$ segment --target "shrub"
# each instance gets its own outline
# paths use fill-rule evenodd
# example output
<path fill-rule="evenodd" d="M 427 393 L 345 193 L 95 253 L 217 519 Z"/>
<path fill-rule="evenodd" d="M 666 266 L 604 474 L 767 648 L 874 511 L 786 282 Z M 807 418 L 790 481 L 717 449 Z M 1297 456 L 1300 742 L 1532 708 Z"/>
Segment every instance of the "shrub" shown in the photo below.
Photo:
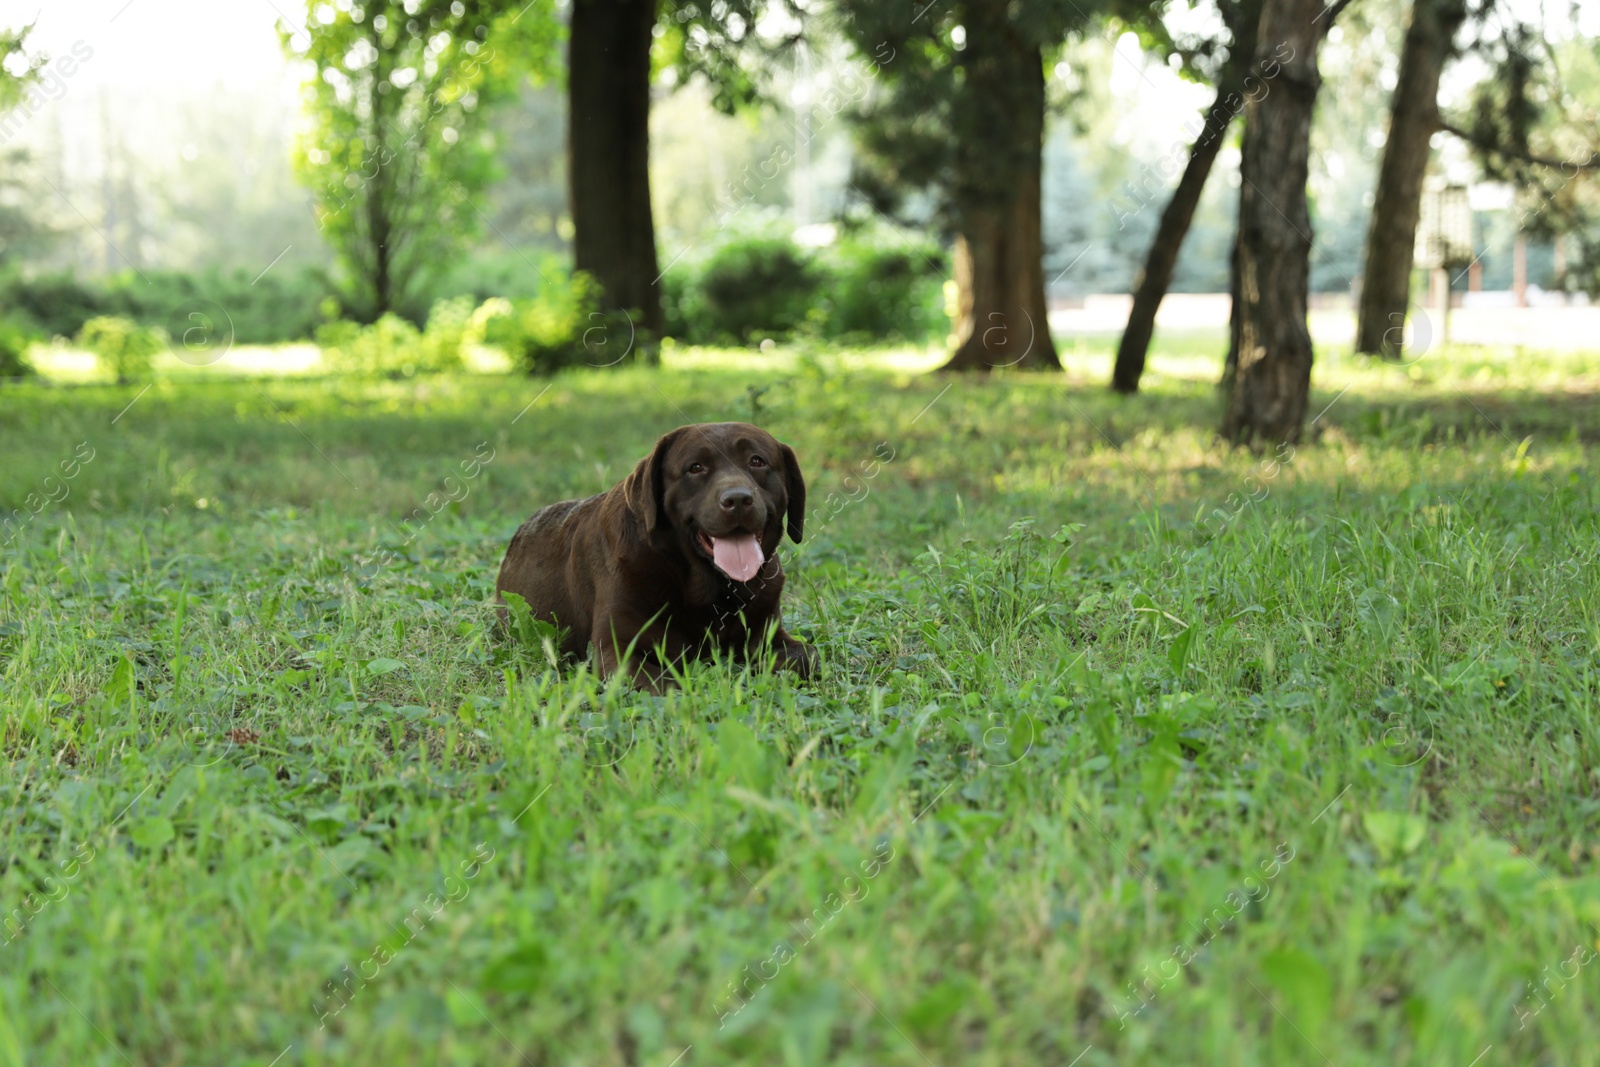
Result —
<path fill-rule="evenodd" d="M 321 320 L 318 311 L 321 300 L 331 292 L 326 280 L 315 270 L 257 275 L 243 269 L 227 273 L 215 269 L 204 272 L 148 271 L 142 277 L 126 272 L 105 282 L 107 296 L 116 312 L 150 325 L 165 325 L 202 301 L 221 307 L 233 332 L 233 342 L 243 344 L 265 344 L 310 339 Z"/>
<path fill-rule="evenodd" d="M 372 324 L 364 326 L 344 319 L 326 323 L 316 331 L 316 342 L 322 346 L 324 366 L 335 373 L 359 377 L 396 379 L 455 371 L 463 368 L 466 347 L 483 343 L 488 322 L 507 302 L 491 300 L 475 310 L 471 296 L 438 301 L 430 311 L 424 331 L 419 331 L 410 321 L 394 313 L 387 313 Z"/>
<path fill-rule="evenodd" d="M 150 377 L 152 357 L 165 346 L 165 336 L 163 331 L 146 327 L 130 319 L 119 316 L 98 316 L 85 322 L 78 335 L 78 343 L 96 355 L 104 368 L 113 372 L 119 385 Z"/>
<path fill-rule="evenodd" d="M 24 321 L 30 323 L 47 336 L 72 337 L 78 335 L 88 319 L 114 313 L 119 310 L 103 289 L 81 282 L 69 273 L 49 274 L 27 279 L 17 273 L 9 273 L 0 283 L 0 304 L 15 311 Z"/>
<path fill-rule="evenodd" d="M 831 339 L 892 339 L 920 340 L 945 334 L 949 328 L 942 292 L 944 254 L 934 243 L 917 240 L 893 241 L 853 238 L 842 242 L 826 256 L 827 282 L 818 302 L 816 321 L 818 332 Z"/>
<path fill-rule="evenodd" d="M 703 265 L 698 281 L 701 298 L 703 322 L 697 331 L 691 324 L 691 332 L 703 332 L 707 339 L 747 343 L 765 336 L 784 336 L 805 324 L 814 299 L 824 280 L 824 272 L 787 237 L 758 236 L 733 240 L 717 249 Z"/>
<path fill-rule="evenodd" d="M 142 275 L 127 272 L 101 280 L 84 281 L 64 272 L 28 278 L 14 272 L 0 278 L 0 305 L 14 310 L 19 318 L 46 336 L 75 337 L 90 318 L 117 315 L 150 326 L 165 326 L 197 301 L 207 301 L 224 309 L 236 343 L 263 344 L 309 339 L 321 320 L 317 308 L 332 289 L 319 272 L 308 269 L 299 272 L 256 276 L 248 271 L 191 273 L 176 271 L 147 271 Z"/>
<path fill-rule="evenodd" d="M 621 313 L 604 313 L 599 310 L 599 287 L 587 274 L 578 271 L 562 281 L 547 284 L 534 299 L 503 303 L 505 313 L 488 323 L 487 341 L 504 349 L 516 365 L 529 374 L 544 375 L 575 367 L 606 367 L 642 353 L 632 320 Z"/>
<path fill-rule="evenodd" d="M 920 237 L 908 238 L 881 228 L 859 232 L 831 247 L 814 252 L 800 248 L 790 238 L 765 232 L 733 238 L 699 263 L 679 264 L 663 278 L 662 298 L 668 334 L 691 343 L 746 343 L 761 338 L 800 334 L 830 340 L 866 341 L 888 339 L 920 340 L 946 333 L 949 327 L 942 291 L 945 257 L 936 244 Z"/>
<path fill-rule="evenodd" d="M 666 336 L 690 343 L 702 342 L 697 329 L 704 317 L 699 307 L 699 291 L 693 273 L 693 264 L 680 263 L 667 271 L 660 279 L 660 292 Z"/>
<path fill-rule="evenodd" d="M 0 318 L 0 379 L 27 377 L 33 373 L 33 369 L 27 358 L 27 350 L 38 337 L 27 325 L 11 317 Z"/>
<path fill-rule="evenodd" d="M 446 301 L 438 301 L 427 315 L 427 325 L 422 328 L 420 369 L 423 374 L 439 374 L 445 371 L 459 371 L 464 361 L 464 350 L 469 342 L 482 341 L 482 332 L 474 340 L 474 322 L 471 296 L 460 296 Z"/>
<path fill-rule="evenodd" d="M 566 277 L 570 270 L 568 255 L 538 248 L 526 247 L 521 249 L 485 249 L 450 265 L 429 289 L 429 296 L 440 298 L 469 295 L 479 304 L 496 297 L 514 301 L 530 299 L 539 295 L 548 278 Z"/>
<path fill-rule="evenodd" d="M 368 378 L 409 378 L 422 371 L 423 356 L 420 331 L 409 321 L 393 313 L 386 313 L 375 322 L 365 326 L 343 320 L 326 324 L 316 331 L 316 341 L 322 348 L 322 356 L 325 367 L 337 374 Z"/>

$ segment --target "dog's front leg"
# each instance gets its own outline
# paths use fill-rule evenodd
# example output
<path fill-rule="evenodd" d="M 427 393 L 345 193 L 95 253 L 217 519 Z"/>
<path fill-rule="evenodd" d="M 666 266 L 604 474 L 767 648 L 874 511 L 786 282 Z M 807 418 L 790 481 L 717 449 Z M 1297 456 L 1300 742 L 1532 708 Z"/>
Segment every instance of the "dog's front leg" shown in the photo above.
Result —
<path fill-rule="evenodd" d="M 779 625 L 774 635 L 774 648 L 778 653 L 780 665 L 792 670 L 803 680 L 810 680 L 815 676 L 820 666 L 820 657 L 815 647 L 788 635 Z"/>
<path fill-rule="evenodd" d="M 638 618 L 631 613 L 619 612 L 597 620 L 591 640 L 596 652 L 601 678 L 608 678 L 617 673 L 626 675 L 635 687 L 658 696 L 677 685 L 664 664 L 680 662 L 685 652 L 684 644 L 665 623 L 656 617 Z"/>
<path fill-rule="evenodd" d="M 778 620 L 772 617 L 765 622 L 743 627 L 743 659 L 749 664 L 761 664 L 770 653 L 774 668 L 792 670 L 804 681 L 814 677 L 820 662 L 818 654 L 812 646 L 787 634 Z"/>
<path fill-rule="evenodd" d="M 801 680 L 809 680 L 814 677 L 819 667 L 820 659 L 814 647 L 787 634 L 780 623 L 774 622 L 772 626 L 771 648 L 776 658 L 776 667 L 794 671 Z"/>

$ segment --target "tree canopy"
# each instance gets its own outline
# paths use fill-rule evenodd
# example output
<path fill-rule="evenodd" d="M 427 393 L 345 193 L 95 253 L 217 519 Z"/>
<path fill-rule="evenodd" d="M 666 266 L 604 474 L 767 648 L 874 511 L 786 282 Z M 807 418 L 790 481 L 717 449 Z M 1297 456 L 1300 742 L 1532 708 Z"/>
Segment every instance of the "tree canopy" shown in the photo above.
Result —
<path fill-rule="evenodd" d="M 382 0 L 363 4 L 316 5 L 303 26 L 282 28 L 284 47 L 313 66 L 303 90 L 308 123 L 296 146 L 295 167 L 315 197 L 317 218 L 348 275 L 350 311 L 367 318 L 406 308 L 421 280 L 447 263 L 484 225 L 478 201 L 496 172 L 496 146 L 486 120 L 488 105 L 514 90 L 518 76 L 547 64 L 556 30 L 548 18 L 519 19 L 509 5 L 481 0 Z"/>

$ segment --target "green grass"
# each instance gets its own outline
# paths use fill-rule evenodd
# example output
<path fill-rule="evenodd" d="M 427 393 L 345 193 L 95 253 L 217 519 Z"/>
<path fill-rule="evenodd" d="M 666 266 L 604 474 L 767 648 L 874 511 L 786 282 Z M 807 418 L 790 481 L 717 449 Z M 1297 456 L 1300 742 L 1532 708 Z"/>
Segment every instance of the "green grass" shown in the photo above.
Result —
<path fill-rule="evenodd" d="M 1600 941 L 1600 574 L 1597 531 L 1600 358 L 1451 350 L 1403 371 L 1327 356 L 1316 372 L 1314 440 L 1278 457 L 1228 451 L 1213 443 L 1215 349 L 1169 344 L 1141 398 L 1104 393 L 1105 343 L 1069 345 L 1067 374 L 982 381 L 910 376 L 921 357 L 676 354 L 666 370 L 577 373 L 546 383 L 486 376 L 388 386 L 323 380 L 167 379 L 149 389 L 33 384 L 0 389 L 0 506 L 38 510 L 0 554 L 0 1064 L 1069 1064 L 1592 1064 L 1600 1062 Z M 664 699 L 634 694 L 495 639 L 486 606 L 508 533 L 539 505 L 615 483 L 660 432 L 682 422 L 747 417 L 796 446 L 812 503 L 805 545 L 786 548 L 790 628 L 818 644 L 826 669 L 816 684 L 706 665 Z M 46 482 L 82 443 L 94 453 L 70 480 Z"/>

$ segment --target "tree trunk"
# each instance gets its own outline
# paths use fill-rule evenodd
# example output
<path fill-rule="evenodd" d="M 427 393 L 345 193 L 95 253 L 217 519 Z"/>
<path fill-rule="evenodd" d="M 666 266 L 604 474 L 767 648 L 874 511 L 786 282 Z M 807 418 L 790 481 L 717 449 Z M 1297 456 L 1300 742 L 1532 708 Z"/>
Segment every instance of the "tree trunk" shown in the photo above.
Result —
<path fill-rule="evenodd" d="M 1442 69 L 1455 53 L 1454 37 L 1465 19 L 1465 0 L 1415 0 L 1403 47 L 1397 84 L 1392 97 L 1390 126 L 1381 165 L 1368 233 L 1355 350 L 1396 360 L 1401 354 L 1403 327 L 1408 310 L 1413 259 L 1423 183 L 1430 155 L 1430 138 L 1439 127 L 1437 96 Z"/>
<path fill-rule="evenodd" d="M 1237 364 L 1242 326 L 1240 271 L 1240 241 L 1237 228 L 1230 252 L 1229 291 L 1230 301 L 1229 340 L 1221 386 L 1224 397 L 1231 395 L 1237 371 Z"/>
<path fill-rule="evenodd" d="M 1145 263 L 1136 278 L 1130 316 L 1118 346 L 1111 386 L 1117 393 L 1132 394 L 1138 390 L 1154 328 L 1155 316 L 1168 290 L 1177 259 L 1212 168 L 1222 146 L 1228 126 L 1243 105 L 1243 95 L 1249 65 L 1255 56 L 1260 0 L 1241 6 L 1247 14 L 1231 28 L 1233 39 L 1229 59 L 1220 76 L 1215 101 L 1205 115 L 1204 126 L 1191 147 L 1189 158 L 1180 182 L 1164 210 Z"/>
<path fill-rule="evenodd" d="M 1254 444 L 1257 440 L 1291 442 L 1299 439 L 1308 399 L 1313 352 L 1307 324 L 1311 230 L 1306 192 L 1312 119 L 1320 82 L 1316 53 L 1332 19 L 1321 0 L 1269 0 L 1263 10 L 1256 66 L 1263 76 L 1261 90 L 1247 105 L 1242 150 L 1238 242 L 1237 350 L 1221 433 L 1235 443 Z"/>
<path fill-rule="evenodd" d="M 1148 251 L 1146 261 L 1135 280 L 1130 316 L 1118 346 L 1111 386 L 1117 392 L 1128 394 L 1137 392 L 1153 333 L 1156 314 L 1167 292 L 1183 241 L 1189 229 L 1207 179 L 1223 142 L 1223 133 L 1233 114 L 1221 107 L 1222 93 L 1219 89 L 1217 106 L 1209 113 L 1205 131 L 1193 144 L 1187 165 L 1178 185 L 1162 214 L 1157 232 Z"/>
<path fill-rule="evenodd" d="M 956 153 L 955 201 L 958 230 L 954 260 L 958 299 L 955 351 L 942 369 L 988 371 L 1001 367 L 1059 369 L 1060 363 L 1049 330 L 1042 261 L 1041 178 L 1045 103 L 1043 59 L 1039 48 L 1027 44 L 1009 23 L 1006 5 L 998 0 L 971 0 L 961 8 L 968 39 L 960 59 L 967 77 L 957 109 L 964 132 Z"/>
<path fill-rule="evenodd" d="M 659 337 L 663 325 L 649 177 L 650 52 L 657 0 L 574 0 L 569 31 L 569 72 L 568 181 L 574 234 L 574 266 L 592 275 L 602 288 L 604 307 L 627 312 L 634 326 Z"/>
<path fill-rule="evenodd" d="M 364 181 L 365 236 L 370 257 L 370 317 L 373 322 L 395 308 L 396 298 L 391 241 L 393 226 L 395 176 L 387 146 L 392 107 L 391 94 L 380 90 L 390 88 L 391 61 L 385 58 L 385 51 L 378 40 L 379 30 L 370 30 L 369 40 L 378 59 L 367 84 L 367 100 L 370 114 L 372 149 L 367 158 L 378 162 L 371 176 Z"/>

